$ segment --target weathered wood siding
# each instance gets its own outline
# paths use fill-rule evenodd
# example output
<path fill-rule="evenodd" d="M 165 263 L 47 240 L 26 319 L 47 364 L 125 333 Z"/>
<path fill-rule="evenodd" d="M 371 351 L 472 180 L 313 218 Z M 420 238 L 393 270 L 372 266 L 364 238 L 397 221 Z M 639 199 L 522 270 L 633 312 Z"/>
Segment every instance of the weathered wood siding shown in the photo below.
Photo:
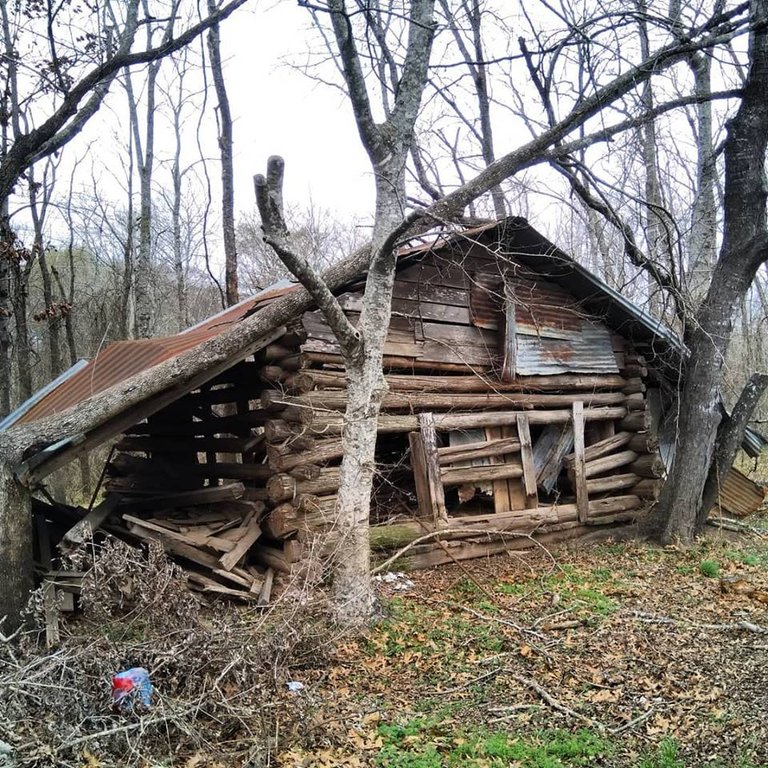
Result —
<path fill-rule="evenodd" d="M 509 259 L 495 261 L 485 250 L 477 248 L 457 263 L 435 257 L 401 270 L 395 283 L 392 320 L 385 350 L 386 357 L 401 359 L 400 368 L 412 360 L 422 368 L 449 364 L 501 370 L 506 359 L 510 368 L 505 378 L 516 375 L 552 375 L 562 373 L 618 373 L 620 366 L 615 353 L 610 330 L 600 321 L 585 314 L 572 296 L 541 276 L 534 276 Z M 339 350 L 332 333 L 319 311 L 304 314 L 303 326 L 307 334 L 302 351 L 338 355 Z M 341 297 L 342 304 L 354 323 L 362 308 L 362 293 L 350 292 Z"/>

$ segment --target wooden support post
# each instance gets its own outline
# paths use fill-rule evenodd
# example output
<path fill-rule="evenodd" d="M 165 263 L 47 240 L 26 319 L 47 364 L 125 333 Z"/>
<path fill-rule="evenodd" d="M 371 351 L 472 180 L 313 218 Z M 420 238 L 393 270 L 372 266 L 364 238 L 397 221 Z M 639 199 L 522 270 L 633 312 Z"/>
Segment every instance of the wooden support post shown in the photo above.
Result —
<path fill-rule="evenodd" d="M 538 498 L 536 472 L 534 467 L 532 443 L 527 415 L 520 413 L 517 417 L 517 426 L 521 449 L 521 456 L 523 472 L 523 477 L 527 509 L 538 507 Z"/>
<path fill-rule="evenodd" d="M 574 438 L 574 473 L 578 518 L 579 522 L 585 523 L 588 515 L 588 492 L 586 482 L 585 457 L 584 430 L 584 409 L 583 402 L 577 401 L 572 405 Z"/>
<path fill-rule="evenodd" d="M 510 488 L 507 479 L 495 480 L 492 485 L 493 491 L 494 509 L 496 513 L 508 510 L 514 508 L 510 496 Z M 503 442 L 501 427 L 490 427 L 485 430 L 486 442 Z M 491 459 L 491 464 L 502 463 L 509 457 L 502 455 Z"/>
<path fill-rule="evenodd" d="M 444 489 L 441 479 L 441 473 L 438 454 L 437 439 L 433 414 L 428 412 L 420 414 L 418 418 L 419 422 L 421 438 L 423 446 L 427 482 L 431 501 L 433 523 L 437 527 L 447 524 L 448 517 L 445 505 Z"/>
<path fill-rule="evenodd" d="M 426 460 L 423 443 L 420 433 L 416 432 L 408 433 L 410 449 L 411 464 L 413 472 L 418 505 L 419 516 L 426 519 L 432 519 L 432 506 L 430 496 L 429 485 L 427 477 Z"/>

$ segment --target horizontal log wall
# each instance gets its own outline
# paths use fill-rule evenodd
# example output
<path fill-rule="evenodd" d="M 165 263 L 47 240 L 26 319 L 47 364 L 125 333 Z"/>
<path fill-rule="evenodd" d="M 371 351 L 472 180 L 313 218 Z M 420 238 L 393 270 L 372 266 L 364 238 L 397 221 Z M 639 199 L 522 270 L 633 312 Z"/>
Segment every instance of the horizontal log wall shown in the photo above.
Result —
<path fill-rule="evenodd" d="M 383 398 L 379 424 L 380 444 L 398 456 L 411 452 L 413 468 L 401 461 L 379 489 L 391 495 L 374 495 L 371 535 L 373 548 L 388 552 L 434 530 L 462 557 L 499 547 L 498 540 L 472 541 L 478 530 L 523 534 L 535 529 L 553 534 L 634 519 L 657 493 L 663 469 L 656 453 L 658 441 L 648 409 L 645 361 L 619 336 L 611 336 L 617 371 L 526 376 L 503 382 L 498 377 L 497 329 L 489 308 L 473 307 L 469 296 L 472 280 L 451 265 L 440 269 L 423 265 L 397 278 L 391 331 L 384 354 L 388 392 Z M 118 444 L 109 468 L 108 487 L 121 494 L 126 513 L 156 517 L 126 521 L 142 536 L 161 537 L 172 550 L 205 571 L 195 575 L 202 587 L 259 592 L 272 582 L 266 572 L 291 572 L 306 553 L 329 552 L 340 544 L 335 509 L 343 451 L 342 432 L 346 395 L 346 374 L 335 342 L 318 313 L 306 313 L 287 334 L 247 362 L 129 431 Z M 435 544 L 419 545 L 412 562 L 429 563 L 443 551 Z M 216 505 L 229 516 L 229 529 L 200 521 Z M 361 307 L 358 293 L 340 297 L 354 322 Z M 195 519 L 198 529 L 186 531 L 173 522 L 182 511 Z M 239 487 L 237 503 L 256 505 L 257 512 L 216 497 Z M 552 306 L 546 314 L 556 336 L 557 314 Z M 480 259 L 474 266 L 487 272 L 491 261 Z M 249 584 L 247 567 L 257 567 Z M 572 333 L 567 320 L 562 334 Z M 574 445 L 575 423 L 580 436 Z"/>

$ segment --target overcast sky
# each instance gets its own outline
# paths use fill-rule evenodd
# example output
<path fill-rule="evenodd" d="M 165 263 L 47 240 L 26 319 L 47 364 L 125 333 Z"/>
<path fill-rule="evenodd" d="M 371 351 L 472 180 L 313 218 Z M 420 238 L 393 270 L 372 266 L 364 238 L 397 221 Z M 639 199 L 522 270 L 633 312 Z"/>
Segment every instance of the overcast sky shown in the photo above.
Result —
<path fill-rule="evenodd" d="M 309 12 L 293 2 L 260 2 L 256 0 L 222 26 L 222 43 L 226 60 L 226 80 L 235 122 L 236 196 L 238 208 L 249 206 L 253 198 L 252 175 L 265 170 L 267 156 L 280 153 L 286 160 L 285 194 L 288 201 L 303 202 L 312 197 L 316 204 L 344 213 L 365 214 L 372 210 L 373 186 L 367 157 L 361 146 L 350 109 L 342 93 L 328 85 L 315 82 L 281 62 L 286 59 L 299 64 L 305 61 L 310 44 Z"/>

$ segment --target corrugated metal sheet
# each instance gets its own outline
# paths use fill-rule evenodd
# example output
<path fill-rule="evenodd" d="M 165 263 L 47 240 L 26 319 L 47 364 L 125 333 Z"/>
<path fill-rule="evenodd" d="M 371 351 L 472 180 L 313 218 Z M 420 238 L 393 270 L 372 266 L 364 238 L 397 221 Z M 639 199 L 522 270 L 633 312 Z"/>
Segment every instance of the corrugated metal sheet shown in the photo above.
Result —
<path fill-rule="evenodd" d="M 618 368 L 612 348 L 611 334 L 608 329 L 598 324 L 583 319 L 580 329 L 568 332 L 567 337 L 564 331 L 558 331 L 556 337 L 548 335 L 550 329 L 544 328 L 538 333 L 533 335 L 518 330 L 516 337 L 516 347 L 515 368 L 517 375 L 550 375 L 564 373 L 618 373 Z"/>
<path fill-rule="evenodd" d="M 80 359 L 68 369 L 61 374 L 38 391 L 7 416 L 0 423 L 0 432 L 4 431 L 17 422 L 35 405 L 50 393 L 51 393 L 85 367 L 89 362 L 85 359 Z"/>
<path fill-rule="evenodd" d="M 49 386 L 41 398 L 38 393 L 16 410 L 24 412 L 14 423 L 21 424 L 59 413 L 110 387 L 160 363 L 169 360 L 215 336 L 291 290 L 296 290 L 296 285 L 282 281 L 256 295 L 176 335 L 162 338 L 114 342 L 101 351 L 94 359 L 69 375 L 53 387 Z"/>
<path fill-rule="evenodd" d="M 720 489 L 718 503 L 724 512 L 735 517 L 744 517 L 757 511 L 763 503 L 765 498 L 765 490 L 738 470 L 732 467 Z"/>

